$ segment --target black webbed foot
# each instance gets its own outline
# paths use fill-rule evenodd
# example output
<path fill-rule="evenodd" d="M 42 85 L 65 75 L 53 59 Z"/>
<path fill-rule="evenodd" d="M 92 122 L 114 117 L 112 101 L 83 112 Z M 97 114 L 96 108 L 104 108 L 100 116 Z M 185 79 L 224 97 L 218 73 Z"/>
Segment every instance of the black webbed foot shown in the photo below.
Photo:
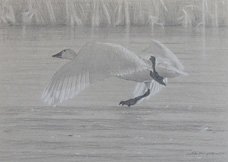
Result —
<path fill-rule="evenodd" d="M 138 100 L 136 99 L 128 99 L 130 100 L 122 101 L 118 104 L 123 106 L 126 105 L 129 107 L 132 105 L 135 105 L 136 104 Z"/>
<path fill-rule="evenodd" d="M 129 107 L 132 105 L 134 105 L 140 100 L 145 97 L 147 97 L 150 93 L 150 89 L 149 89 L 142 95 L 131 99 L 124 101 L 122 101 L 118 104 L 123 106 L 126 105 Z"/>
<path fill-rule="evenodd" d="M 155 65 L 155 60 L 156 60 L 154 56 L 151 56 L 150 59 L 153 65 Z"/>
<path fill-rule="evenodd" d="M 159 75 L 156 71 L 152 72 L 151 70 L 150 72 L 150 76 L 156 81 L 165 86 L 166 86 L 166 85 L 163 80 L 164 78 L 160 76 Z"/>
<path fill-rule="evenodd" d="M 152 63 L 153 73 L 151 70 L 150 72 L 150 76 L 156 81 L 161 84 L 166 86 L 166 85 L 163 80 L 164 78 L 160 76 L 157 72 L 155 68 L 156 63 L 154 62 L 156 62 L 156 58 L 153 56 L 151 56 L 150 59 Z"/>

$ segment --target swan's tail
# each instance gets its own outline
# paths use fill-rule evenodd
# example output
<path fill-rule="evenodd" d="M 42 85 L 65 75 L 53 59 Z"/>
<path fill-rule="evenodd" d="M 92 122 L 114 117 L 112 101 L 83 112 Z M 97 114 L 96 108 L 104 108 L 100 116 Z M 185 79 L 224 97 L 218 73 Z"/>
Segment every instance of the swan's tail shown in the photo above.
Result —
<path fill-rule="evenodd" d="M 189 74 L 183 71 L 176 69 L 176 72 L 181 75 L 188 76 Z"/>

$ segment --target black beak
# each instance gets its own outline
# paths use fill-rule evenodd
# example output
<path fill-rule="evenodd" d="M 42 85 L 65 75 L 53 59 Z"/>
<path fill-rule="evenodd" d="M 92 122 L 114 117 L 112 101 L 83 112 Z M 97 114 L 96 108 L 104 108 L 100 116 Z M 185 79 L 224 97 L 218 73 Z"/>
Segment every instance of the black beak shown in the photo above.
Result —
<path fill-rule="evenodd" d="M 52 56 L 52 57 L 61 58 L 62 58 L 62 51 L 58 53 Z"/>

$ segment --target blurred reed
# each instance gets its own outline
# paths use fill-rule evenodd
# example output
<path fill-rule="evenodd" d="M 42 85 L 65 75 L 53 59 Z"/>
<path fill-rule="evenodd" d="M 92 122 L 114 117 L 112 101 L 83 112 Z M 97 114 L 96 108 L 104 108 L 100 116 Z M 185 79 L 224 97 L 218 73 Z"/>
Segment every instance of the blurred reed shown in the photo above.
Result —
<path fill-rule="evenodd" d="M 95 27 L 104 26 L 117 26 L 148 25 L 153 27 L 157 26 L 162 27 L 170 25 L 180 25 L 184 27 L 219 27 L 228 25 L 228 0 L 0 0 L 0 25 L 59 25 L 82 26 L 91 26 Z"/>

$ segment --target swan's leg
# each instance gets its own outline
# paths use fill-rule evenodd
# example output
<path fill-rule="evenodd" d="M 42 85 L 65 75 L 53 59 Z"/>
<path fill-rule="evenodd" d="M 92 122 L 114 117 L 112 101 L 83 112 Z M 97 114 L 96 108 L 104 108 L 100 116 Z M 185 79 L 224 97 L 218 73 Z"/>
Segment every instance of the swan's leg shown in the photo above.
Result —
<path fill-rule="evenodd" d="M 152 63 L 153 72 L 151 71 L 150 70 L 150 75 L 154 80 L 163 85 L 166 85 L 163 80 L 164 78 L 160 76 L 157 72 L 155 68 L 156 62 L 156 58 L 153 56 L 152 55 L 150 59 Z"/>
<path fill-rule="evenodd" d="M 119 105 L 123 105 L 121 106 L 126 105 L 129 107 L 132 105 L 134 105 L 141 99 L 148 96 L 150 93 L 150 89 L 148 89 L 146 93 L 145 91 L 145 94 L 142 95 L 131 99 L 125 101 L 121 101 L 119 104 Z"/>

